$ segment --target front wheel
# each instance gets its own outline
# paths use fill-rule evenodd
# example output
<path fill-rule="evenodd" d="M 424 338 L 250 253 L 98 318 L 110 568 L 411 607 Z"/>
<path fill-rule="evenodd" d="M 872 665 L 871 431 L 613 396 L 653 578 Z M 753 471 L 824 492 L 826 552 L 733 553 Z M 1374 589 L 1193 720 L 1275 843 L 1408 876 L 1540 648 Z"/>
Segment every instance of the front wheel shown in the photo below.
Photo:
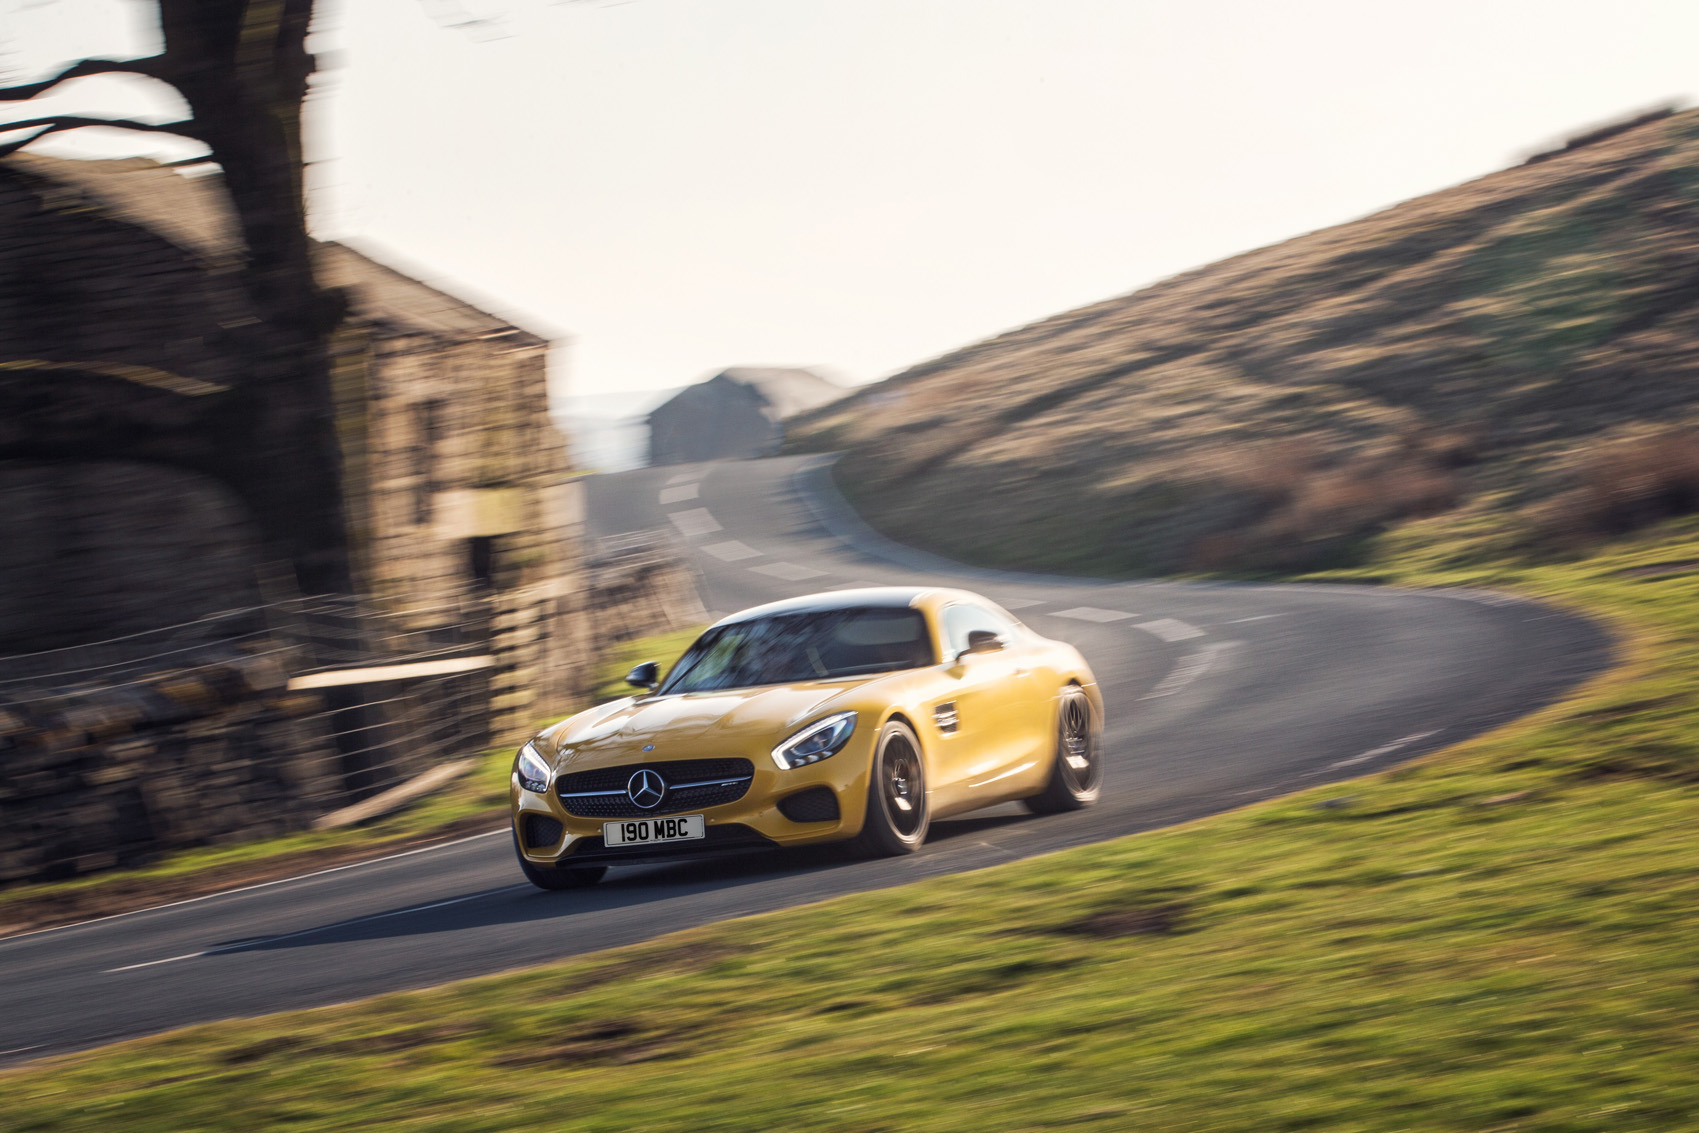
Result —
<path fill-rule="evenodd" d="M 930 817 L 920 744 L 913 730 L 900 721 L 891 721 L 879 734 L 871 767 L 866 816 L 862 830 L 855 840 L 855 847 L 865 855 L 879 857 L 895 856 L 915 852 L 924 842 L 929 827 Z"/>
<path fill-rule="evenodd" d="M 592 886 L 599 882 L 608 870 L 606 866 L 571 868 L 561 868 L 538 865 L 527 860 L 520 851 L 517 834 L 514 833 L 514 850 L 524 875 L 531 884 L 543 890 L 563 890 L 585 888 Z"/>
<path fill-rule="evenodd" d="M 1096 729 L 1093 724 L 1090 700 L 1078 686 L 1070 685 L 1062 690 L 1059 706 L 1055 757 L 1049 781 L 1041 792 L 1022 800 L 1027 809 L 1037 814 L 1048 814 L 1081 809 L 1095 802 L 1102 792 L 1102 765 Z"/>

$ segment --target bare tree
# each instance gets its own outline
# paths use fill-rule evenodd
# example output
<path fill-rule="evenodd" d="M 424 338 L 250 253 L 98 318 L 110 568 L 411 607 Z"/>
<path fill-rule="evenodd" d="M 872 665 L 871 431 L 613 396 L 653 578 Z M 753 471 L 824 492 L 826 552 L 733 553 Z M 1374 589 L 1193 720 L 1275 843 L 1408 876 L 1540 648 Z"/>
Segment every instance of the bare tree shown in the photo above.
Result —
<path fill-rule="evenodd" d="M 209 425 L 221 433 L 215 443 L 217 471 L 249 503 L 271 550 L 293 561 L 301 587 L 308 592 L 348 591 L 351 583 L 330 372 L 330 339 L 343 313 L 340 297 L 317 286 L 305 218 L 301 115 L 315 61 L 305 47 L 314 0 L 156 0 L 165 48 L 144 59 L 84 59 L 41 81 L 0 88 L 0 102 L 26 102 L 73 79 L 97 75 L 137 75 L 167 83 L 183 95 L 190 116 L 162 124 L 121 118 L 57 115 L 18 119 L 0 128 L 13 139 L 0 145 L 0 157 L 51 133 L 94 126 L 170 134 L 203 143 L 223 174 L 247 249 L 241 281 L 259 325 L 243 336 L 246 377 Z"/>

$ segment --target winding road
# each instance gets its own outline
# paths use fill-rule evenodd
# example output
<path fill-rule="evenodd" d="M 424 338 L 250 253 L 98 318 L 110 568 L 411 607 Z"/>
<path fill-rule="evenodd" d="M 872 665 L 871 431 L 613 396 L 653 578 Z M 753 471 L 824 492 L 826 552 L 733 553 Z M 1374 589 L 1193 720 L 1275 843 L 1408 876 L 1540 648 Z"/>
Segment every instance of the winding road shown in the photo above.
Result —
<path fill-rule="evenodd" d="M 522 882 L 504 830 L 396 856 L 111 918 L 0 940 L 0 1064 L 204 1021 L 323 1004 L 550 961 L 712 921 L 978 867 L 1182 821 L 1294 790 L 1381 769 L 1478 733 L 1545 703 L 1609 663 L 1610 643 L 1590 622 L 1495 593 L 1304 585 L 1109 583 L 976 571 L 889 544 L 860 524 L 831 491 L 819 458 L 777 459 L 650 469 L 592 479 L 587 517 L 593 537 L 665 529 L 690 551 L 708 608 L 723 613 L 781 597 L 861 583 L 946 583 L 984 591 L 1042 633 L 1076 643 L 1093 666 L 1107 696 L 1106 791 L 1100 806 L 1078 814 L 1033 818 L 1013 806 L 936 824 L 925 851 L 903 859 L 852 862 L 823 849 L 685 865 L 618 868 L 595 890 L 544 894 Z"/>

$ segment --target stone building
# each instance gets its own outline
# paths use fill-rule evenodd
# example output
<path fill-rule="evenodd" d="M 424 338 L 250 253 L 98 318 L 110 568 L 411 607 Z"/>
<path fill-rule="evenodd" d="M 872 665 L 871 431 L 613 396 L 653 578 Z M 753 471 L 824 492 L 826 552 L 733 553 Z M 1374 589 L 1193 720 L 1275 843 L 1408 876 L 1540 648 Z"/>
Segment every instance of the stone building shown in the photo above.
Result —
<path fill-rule="evenodd" d="M 563 713 L 588 682 L 575 489 L 564 440 L 549 420 L 545 339 L 343 244 L 318 246 L 321 279 L 346 295 L 348 315 L 336 336 L 333 373 L 357 594 L 326 601 L 297 594 L 288 565 L 267 561 L 241 498 L 209 468 L 225 392 L 244 380 L 244 336 L 255 323 L 237 278 L 242 250 L 233 213 L 218 177 L 190 178 L 146 160 L 78 161 L 19 153 L 0 160 L 0 881 L 102 868 L 155 850 L 288 828 L 417 773 L 426 765 L 511 739 L 547 714 Z M 59 436 L 88 436 L 85 459 L 31 449 L 45 424 Z M 120 460 L 100 440 L 121 434 L 130 442 Z"/>
<path fill-rule="evenodd" d="M 770 455 L 777 452 L 784 438 L 783 419 L 841 398 L 847 391 L 809 370 L 797 368 L 734 367 L 679 392 L 649 415 L 651 466 L 720 459 L 743 459 Z"/>
<path fill-rule="evenodd" d="M 549 421 L 546 370 L 548 340 L 342 244 L 319 245 L 321 281 L 344 291 L 350 312 L 337 338 L 335 379 L 357 587 L 365 598 L 415 624 L 464 619 L 467 597 L 487 599 L 500 642 L 516 651 L 502 707 L 520 714 L 528 697 L 560 701 L 572 690 L 578 656 L 569 600 L 576 586 L 573 544 L 578 520 L 564 439 Z M 114 387 L 125 387 L 124 412 L 133 412 L 135 386 L 145 387 L 144 430 L 179 425 L 182 445 L 194 444 L 194 406 L 242 379 L 240 329 L 252 321 L 234 276 L 242 252 L 235 219 L 218 177 L 186 177 L 147 160 L 77 161 L 18 153 L 0 163 L 0 406 L 47 399 L 117 412 Z M 289 595 L 290 581 L 282 567 L 258 562 L 241 504 L 217 480 L 161 462 L 110 462 L 93 450 L 86 464 L 0 459 L 0 651 L 18 653 L 132 633 Z"/>
<path fill-rule="evenodd" d="M 365 592 L 416 627 L 450 623 L 465 614 L 467 596 L 491 606 L 493 644 L 502 663 L 497 677 L 501 735 L 518 732 L 582 687 L 585 631 L 579 616 L 577 558 L 581 524 L 580 485 L 569 477 L 565 440 L 549 420 L 546 367 L 549 341 L 343 245 L 321 245 L 320 279 L 350 296 L 350 315 L 338 339 L 335 370 L 357 575 Z"/>

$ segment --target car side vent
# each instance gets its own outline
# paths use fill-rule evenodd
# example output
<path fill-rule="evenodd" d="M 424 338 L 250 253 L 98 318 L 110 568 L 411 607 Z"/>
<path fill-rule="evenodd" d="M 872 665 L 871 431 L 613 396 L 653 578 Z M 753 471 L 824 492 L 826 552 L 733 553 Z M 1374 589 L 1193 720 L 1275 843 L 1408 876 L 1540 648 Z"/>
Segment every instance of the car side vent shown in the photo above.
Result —
<path fill-rule="evenodd" d="M 959 724 L 955 702 L 946 702 L 937 705 L 933 708 L 935 723 L 939 731 L 944 734 L 953 734 L 957 732 Z"/>
<path fill-rule="evenodd" d="M 835 821 L 841 816 L 836 795 L 829 787 L 817 786 L 787 797 L 779 802 L 778 807 L 782 814 L 792 822 L 807 823 Z"/>
<path fill-rule="evenodd" d="M 559 844 L 564 832 L 562 823 L 556 819 L 548 816 L 535 814 L 525 814 L 522 820 L 522 838 L 527 848 L 533 850 L 550 849 Z"/>

